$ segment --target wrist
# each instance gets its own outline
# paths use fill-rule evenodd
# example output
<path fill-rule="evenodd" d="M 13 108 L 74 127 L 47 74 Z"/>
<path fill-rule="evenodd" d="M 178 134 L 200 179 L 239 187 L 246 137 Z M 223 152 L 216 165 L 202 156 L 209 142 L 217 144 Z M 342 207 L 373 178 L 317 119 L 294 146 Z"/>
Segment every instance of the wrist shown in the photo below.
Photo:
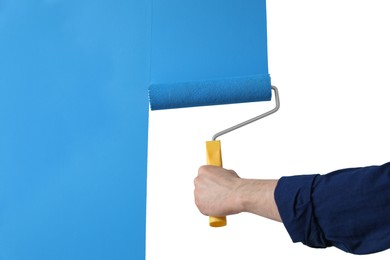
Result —
<path fill-rule="evenodd" d="M 240 212 L 248 212 L 253 213 L 256 203 L 256 198 L 259 199 L 260 195 L 259 187 L 259 183 L 255 183 L 257 182 L 257 180 L 247 179 L 241 179 L 241 182 L 237 190 L 237 202 Z"/>
<path fill-rule="evenodd" d="M 274 191 L 278 180 L 269 180 L 247 179 L 241 179 L 240 184 L 237 189 L 237 207 L 240 212 L 246 212 L 251 213 L 271 219 L 280 221 L 280 217 L 278 212 L 274 198 Z"/>

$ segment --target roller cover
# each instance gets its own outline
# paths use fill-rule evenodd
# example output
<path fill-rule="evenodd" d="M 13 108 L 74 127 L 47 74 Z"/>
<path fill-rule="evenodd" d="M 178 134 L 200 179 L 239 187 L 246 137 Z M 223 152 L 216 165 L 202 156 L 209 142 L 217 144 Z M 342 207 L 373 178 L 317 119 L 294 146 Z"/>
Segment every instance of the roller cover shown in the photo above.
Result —
<path fill-rule="evenodd" d="M 189 82 L 166 84 L 151 84 L 149 91 L 149 95 L 151 107 L 151 110 L 178 108 L 214 105 L 261 101 L 267 101 L 271 99 L 271 93 L 270 76 L 257 75 L 255 76 L 241 77 Z"/>

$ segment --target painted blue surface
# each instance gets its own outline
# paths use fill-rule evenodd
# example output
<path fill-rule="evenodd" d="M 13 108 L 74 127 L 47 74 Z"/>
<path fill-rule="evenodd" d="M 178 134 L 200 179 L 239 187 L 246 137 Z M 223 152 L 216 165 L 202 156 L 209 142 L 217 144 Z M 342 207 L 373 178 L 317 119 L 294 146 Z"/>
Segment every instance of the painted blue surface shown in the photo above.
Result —
<path fill-rule="evenodd" d="M 145 259 L 145 217 L 148 95 L 147 91 L 149 67 L 148 62 L 149 39 L 147 1 L 37 0 L 2 0 L 0 4 L 0 259 Z"/>
<path fill-rule="evenodd" d="M 234 0 L 216 1 L 204 0 L 192 1 L 170 0 L 153 0 L 152 17 L 151 76 L 153 93 L 159 88 L 158 93 L 154 97 L 152 104 L 156 101 L 156 110 L 161 103 L 173 104 L 173 107 L 181 107 L 197 105 L 208 105 L 268 100 L 271 94 L 271 87 L 268 70 L 266 16 L 266 0 L 250 0 L 246 1 Z M 258 84 L 259 93 L 267 93 L 254 98 L 253 93 L 254 85 L 250 83 L 254 76 L 263 79 L 262 84 Z M 224 83 L 224 87 L 215 87 L 215 84 L 206 84 L 218 80 Z M 250 80 L 245 79 L 238 84 L 236 79 L 248 77 Z M 173 108 L 164 104 L 162 108 Z M 183 83 L 181 89 L 177 83 Z M 233 81 L 226 81 L 233 78 Z"/>

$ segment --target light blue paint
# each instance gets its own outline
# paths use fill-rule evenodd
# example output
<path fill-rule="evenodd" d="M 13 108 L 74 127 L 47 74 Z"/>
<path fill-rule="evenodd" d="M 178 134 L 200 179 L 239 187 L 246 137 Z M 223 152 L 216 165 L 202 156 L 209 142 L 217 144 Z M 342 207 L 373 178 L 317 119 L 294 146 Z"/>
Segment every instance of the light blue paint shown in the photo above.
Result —
<path fill-rule="evenodd" d="M 151 84 L 150 88 L 152 109 L 161 109 L 205 105 L 260 101 L 269 100 L 271 95 L 271 85 L 268 70 L 266 12 L 266 0 L 250 0 L 246 1 L 234 0 L 216 1 L 204 0 L 192 1 L 170 0 L 153 0 L 152 17 Z"/>
<path fill-rule="evenodd" d="M 2 0 L 0 4 L 0 259 L 38 259 L 145 259 L 145 215 L 148 100 L 147 91 L 149 67 L 148 62 L 149 41 L 148 24 L 148 5 L 147 1 L 37 0 Z"/>
<path fill-rule="evenodd" d="M 61 259 L 145 259 L 145 225 L 148 98 L 147 88 L 150 80 L 162 83 L 268 74 L 264 0 L 191 1 L 167 0 L 155 0 L 153 4 L 153 37 L 151 45 L 149 28 L 150 18 L 149 1 L 37 0 L 0 0 L 0 259 L 30 260 Z M 149 67 L 149 51 L 152 50 L 151 71 Z"/>

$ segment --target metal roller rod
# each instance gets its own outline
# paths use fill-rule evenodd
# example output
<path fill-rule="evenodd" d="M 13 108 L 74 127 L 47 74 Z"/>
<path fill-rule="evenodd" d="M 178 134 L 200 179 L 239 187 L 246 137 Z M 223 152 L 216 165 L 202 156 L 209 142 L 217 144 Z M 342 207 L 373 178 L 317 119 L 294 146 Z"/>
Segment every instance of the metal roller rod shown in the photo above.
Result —
<path fill-rule="evenodd" d="M 260 115 L 250 119 L 238 124 L 219 132 L 215 134 L 212 138 L 212 140 L 216 140 L 219 137 L 230 132 L 249 124 L 266 117 L 276 112 L 280 107 L 280 103 L 278 89 L 274 86 L 272 86 L 272 90 L 274 91 L 275 95 L 275 103 L 276 103 L 275 107 L 271 110 Z"/>

